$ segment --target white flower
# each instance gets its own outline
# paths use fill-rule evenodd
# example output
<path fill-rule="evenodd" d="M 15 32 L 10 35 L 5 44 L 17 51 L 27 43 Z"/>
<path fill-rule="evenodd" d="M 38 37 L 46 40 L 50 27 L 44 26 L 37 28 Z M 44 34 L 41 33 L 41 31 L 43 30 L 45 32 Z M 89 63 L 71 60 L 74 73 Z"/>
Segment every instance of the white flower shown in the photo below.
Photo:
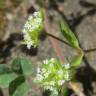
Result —
<path fill-rule="evenodd" d="M 59 80 L 58 82 L 58 86 L 59 84 L 60 86 L 64 84 L 65 80 Z"/>
<path fill-rule="evenodd" d="M 47 59 L 43 61 L 44 64 L 48 64 L 48 60 Z"/>
<path fill-rule="evenodd" d="M 66 80 L 70 80 L 70 75 L 68 71 L 66 71 L 64 75 L 65 79 Z"/>
<path fill-rule="evenodd" d="M 65 81 L 66 80 L 61 80 L 61 85 L 63 85 Z"/>
<path fill-rule="evenodd" d="M 37 73 L 40 73 L 41 71 L 39 67 L 37 69 Z"/>
<path fill-rule="evenodd" d="M 66 69 L 69 69 L 70 68 L 70 64 L 68 63 L 66 64 L 65 64 L 62 66 Z"/>
<path fill-rule="evenodd" d="M 39 23 L 39 25 L 42 21 L 39 17 L 36 21 L 36 23 Z"/>
<path fill-rule="evenodd" d="M 59 88 L 67 81 L 71 80 L 70 75 L 70 69 L 69 71 L 70 65 L 69 64 L 63 65 L 65 66 L 61 65 L 62 64 L 55 59 L 53 58 L 50 59 L 48 59 L 44 60 L 41 68 L 41 71 L 39 75 L 40 75 L 42 76 L 38 76 L 38 81 L 41 81 L 39 82 L 42 86 L 43 87 L 45 88 L 43 89 L 50 89 L 48 90 L 52 91 L 52 93 L 53 95 L 51 96 L 55 95 L 53 96 L 58 96 L 58 88 Z"/>
<path fill-rule="evenodd" d="M 53 62 L 55 61 L 55 58 L 51 58 L 50 61 Z"/>
<path fill-rule="evenodd" d="M 38 12 L 34 12 L 33 16 L 35 17 L 39 17 L 40 15 L 40 13 Z"/>
<path fill-rule="evenodd" d="M 48 89 L 52 91 L 53 89 L 53 87 L 49 85 L 50 86 L 44 86 L 44 89 L 47 89 L 48 91 Z"/>
<path fill-rule="evenodd" d="M 53 91 L 54 89 L 51 85 L 49 90 Z"/>
<path fill-rule="evenodd" d="M 58 91 L 55 89 L 54 88 L 53 93 L 54 95 L 52 96 L 56 95 L 57 96 L 58 95 Z"/>
<path fill-rule="evenodd" d="M 24 40 L 25 40 L 27 44 L 27 48 L 30 49 L 34 42 L 30 40 L 32 39 L 30 38 L 29 34 L 24 34 Z"/>
<path fill-rule="evenodd" d="M 45 73 L 46 71 L 46 69 L 44 68 L 42 68 L 42 73 Z"/>
<path fill-rule="evenodd" d="M 44 76 L 46 79 L 49 75 L 50 74 L 46 72 L 45 74 L 44 72 Z"/>
<path fill-rule="evenodd" d="M 22 30 L 23 34 L 26 34 L 26 30 L 24 29 Z"/>
<path fill-rule="evenodd" d="M 63 74 L 63 70 L 59 70 L 58 73 L 58 74 L 62 75 Z"/>
<path fill-rule="evenodd" d="M 31 16 L 30 14 L 28 20 L 32 20 L 33 18 L 32 14 Z"/>
<path fill-rule="evenodd" d="M 28 43 L 27 46 L 28 49 L 31 49 L 31 45 L 33 45 Z"/>
<path fill-rule="evenodd" d="M 40 74 L 37 74 L 35 80 L 42 81 L 44 77 Z"/>
<path fill-rule="evenodd" d="M 28 49 L 32 48 L 30 47 L 32 46 L 36 47 L 38 44 L 38 37 L 39 33 L 43 26 L 43 21 L 42 14 L 39 10 L 38 12 L 35 12 L 31 15 L 29 15 L 28 20 L 26 22 L 22 31 L 24 35 L 24 43 L 27 44 Z M 26 36 L 27 36 L 27 37 L 26 38 Z M 29 44 L 29 42 L 30 42 L 30 43 Z"/>

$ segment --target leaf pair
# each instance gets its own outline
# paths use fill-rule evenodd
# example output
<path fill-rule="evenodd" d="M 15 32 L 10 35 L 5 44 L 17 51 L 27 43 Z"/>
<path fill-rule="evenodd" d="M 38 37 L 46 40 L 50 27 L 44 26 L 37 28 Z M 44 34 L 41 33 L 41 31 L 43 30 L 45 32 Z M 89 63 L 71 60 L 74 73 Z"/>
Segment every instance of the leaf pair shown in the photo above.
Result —
<path fill-rule="evenodd" d="M 62 22 L 61 20 L 60 24 L 60 28 L 61 32 L 64 36 L 65 38 L 69 43 L 72 47 L 78 49 L 79 52 L 80 50 L 80 54 L 73 59 L 71 63 L 72 66 L 77 67 L 80 65 L 83 58 L 83 54 L 84 55 L 79 45 L 79 43 L 77 39 L 74 34 L 66 23 L 67 22 Z"/>
<path fill-rule="evenodd" d="M 23 58 L 16 58 L 12 63 L 10 68 L 9 66 L 4 64 L 0 64 L 0 86 L 1 88 L 5 88 L 9 87 L 9 95 L 12 96 L 27 96 L 27 94 L 29 90 L 30 87 L 29 86 L 28 82 L 26 80 L 26 76 L 28 76 L 32 75 L 33 71 L 33 67 L 31 63 L 30 65 L 30 63 L 27 59 Z"/>

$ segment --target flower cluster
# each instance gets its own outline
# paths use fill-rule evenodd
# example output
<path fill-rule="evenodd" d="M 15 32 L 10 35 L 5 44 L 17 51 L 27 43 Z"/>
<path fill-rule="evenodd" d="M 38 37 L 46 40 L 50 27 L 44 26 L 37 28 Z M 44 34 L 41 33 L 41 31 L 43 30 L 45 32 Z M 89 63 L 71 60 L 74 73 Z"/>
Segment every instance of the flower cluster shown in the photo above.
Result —
<path fill-rule="evenodd" d="M 30 47 L 32 46 L 36 47 L 38 44 L 38 36 L 43 27 L 43 20 L 42 11 L 37 11 L 39 12 L 35 12 L 31 15 L 29 17 L 25 24 L 23 29 L 24 39 L 24 44 L 27 44 L 28 49 L 32 48 Z"/>
<path fill-rule="evenodd" d="M 42 64 L 41 68 L 37 68 L 37 74 L 35 80 L 35 82 L 41 84 L 42 87 L 43 85 L 44 89 L 48 89 L 54 93 L 55 95 L 56 96 L 58 93 L 58 91 L 57 91 L 60 86 L 64 85 L 64 83 L 71 80 L 72 79 L 71 74 L 70 68 L 71 68 L 70 64 L 63 64 L 65 65 L 62 64 L 57 60 L 53 58 L 49 59 L 51 60 L 44 60 L 43 64 Z"/>

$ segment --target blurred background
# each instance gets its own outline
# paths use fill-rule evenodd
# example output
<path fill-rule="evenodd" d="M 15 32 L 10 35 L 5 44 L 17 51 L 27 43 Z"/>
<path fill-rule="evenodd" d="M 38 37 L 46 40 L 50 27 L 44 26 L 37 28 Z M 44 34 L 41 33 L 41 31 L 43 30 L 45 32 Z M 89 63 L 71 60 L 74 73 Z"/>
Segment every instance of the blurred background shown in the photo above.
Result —
<path fill-rule="evenodd" d="M 72 31 L 73 31 L 77 38 L 81 47 L 85 52 L 85 55 L 83 60 L 82 65 L 77 71 L 77 79 L 82 83 L 84 88 L 84 92 L 86 95 L 87 96 L 96 96 L 96 0 L 49 0 L 48 3 L 48 7 L 49 19 L 52 23 L 53 28 L 55 31 L 55 35 L 59 37 L 59 38 L 63 38 L 59 31 L 59 27 L 58 26 L 59 20 L 65 20 L 69 25 Z M 47 36 L 40 35 L 40 42 L 38 48 L 31 48 L 31 50 L 28 50 L 26 46 L 21 44 L 22 39 L 23 41 L 22 33 L 22 29 L 26 20 L 27 20 L 29 14 L 33 14 L 32 13 L 40 8 L 39 0 L 0 0 L 0 64 L 10 64 L 15 58 L 19 56 L 22 57 L 22 56 L 27 58 L 33 62 L 31 63 L 35 65 L 38 64 L 43 60 L 47 58 L 56 57 L 57 59 L 57 57 L 50 43 L 50 41 Z M 70 59 L 72 56 L 76 55 L 76 54 L 75 50 L 72 49 L 64 44 L 62 44 L 60 43 L 61 48 L 64 55 Z M 43 94 L 42 93 L 42 89 L 38 88 L 39 87 L 30 82 L 30 84 L 32 84 L 32 89 L 29 94 L 29 96 L 34 96 L 31 94 L 35 94 L 37 96 L 43 96 L 41 95 L 48 96 Z M 0 95 L 1 96 L 8 96 L 8 94 L 7 90 L 3 89 L 5 90 L 1 90 Z M 76 96 L 71 91 L 71 95 L 68 96 Z"/>

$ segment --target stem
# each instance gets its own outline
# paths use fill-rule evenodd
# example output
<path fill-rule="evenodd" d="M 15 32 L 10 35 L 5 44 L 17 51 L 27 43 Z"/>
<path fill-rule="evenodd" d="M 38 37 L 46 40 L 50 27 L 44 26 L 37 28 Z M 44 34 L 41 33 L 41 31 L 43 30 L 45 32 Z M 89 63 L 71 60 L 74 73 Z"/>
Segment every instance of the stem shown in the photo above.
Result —
<path fill-rule="evenodd" d="M 68 46 L 73 48 L 70 44 L 63 40 L 58 37 L 55 36 L 51 34 L 46 32 L 45 34 L 61 42 L 67 45 L 68 45 Z M 94 49 L 87 49 L 89 50 L 80 49 L 84 52 L 87 53 L 96 51 L 96 48 L 92 48 Z"/>
<path fill-rule="evenodd" d="M 96 48 L 92 48 L 94 49 L 82 50 L 86 53 L 92 52 L 96 51 Z"/>
<path fill-rule="evenodd" d="M 47 35 L 54 38 L 55 39 L 56 39 L 61 42 L 71 47 L 72 47 L 70 44 L 63 40 L 51 34 L 46 32 L 46 36 Z"/>

